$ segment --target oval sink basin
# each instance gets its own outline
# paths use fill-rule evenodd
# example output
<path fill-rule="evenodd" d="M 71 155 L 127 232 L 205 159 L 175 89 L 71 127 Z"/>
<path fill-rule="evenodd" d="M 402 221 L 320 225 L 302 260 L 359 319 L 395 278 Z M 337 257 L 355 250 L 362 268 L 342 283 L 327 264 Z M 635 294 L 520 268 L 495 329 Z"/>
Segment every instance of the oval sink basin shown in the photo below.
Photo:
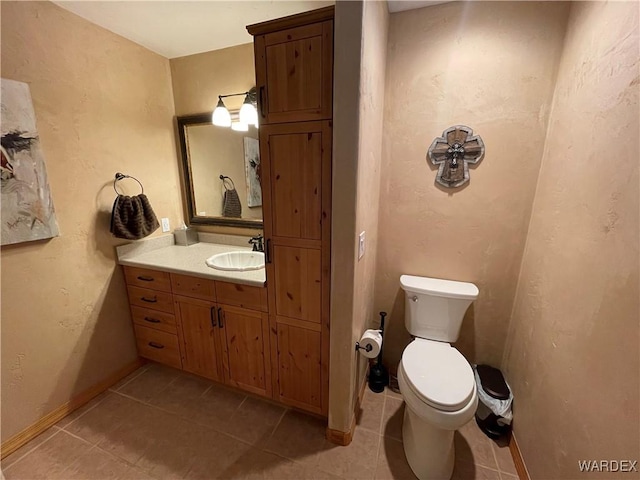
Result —
<path fill-rule="evenodd" d="M 229 271 L 245 271 L 262 269 L 265 265 L 264 252 L 246 251 L 234 251 L 230 252 L 214 255 L 207 259 L 206 263 L 209 267 L 220 270 Z"/>

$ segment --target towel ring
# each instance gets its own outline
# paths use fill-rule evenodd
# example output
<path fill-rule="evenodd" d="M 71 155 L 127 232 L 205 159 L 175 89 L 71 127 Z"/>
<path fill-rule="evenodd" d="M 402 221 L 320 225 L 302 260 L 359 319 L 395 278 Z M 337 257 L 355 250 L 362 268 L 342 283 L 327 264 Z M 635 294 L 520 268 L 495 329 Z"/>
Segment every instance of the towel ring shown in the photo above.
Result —
<path fill-rule="evenodd" d="M 132 176 L 121 174 L 123 173 L 117 172 L 115 175 L 114 184 L 113 182 L 113 187 L 117 195 L 122 195 L 117 189 L 116 185 L 118 181 L 122 180 L 126 178 L 130 178 L 136 181 L 139 185 L 141 189 L 141 194 L 145 193 L 144 192 L 144 188 L 141 182 L 136 178 Z"/>
<path fill-rule="evenodd" d="M 235 190 L 235 185 L 232 179 L 228 176 L 221 175 L 218 177 L 222 180 L 225 190 L 229 190 L 229 188 L 226 183 L 226 181 L 229 181 L 231 184 L 233 190 Z"/>

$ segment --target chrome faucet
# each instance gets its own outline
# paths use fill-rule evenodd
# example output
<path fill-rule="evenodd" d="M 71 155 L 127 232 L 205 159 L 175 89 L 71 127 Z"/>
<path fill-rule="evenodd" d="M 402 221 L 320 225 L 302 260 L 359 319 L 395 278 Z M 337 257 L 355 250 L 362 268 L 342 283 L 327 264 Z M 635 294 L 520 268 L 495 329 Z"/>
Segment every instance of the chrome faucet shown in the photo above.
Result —
<path fill-rule="evenodd" d="M 252 251 L 264 252 L 264 247 L 263 238 L 262 234 L 258 234 L 257 236 L 251 238 L 248 243 L 252 245 L 253 246 Z"/>

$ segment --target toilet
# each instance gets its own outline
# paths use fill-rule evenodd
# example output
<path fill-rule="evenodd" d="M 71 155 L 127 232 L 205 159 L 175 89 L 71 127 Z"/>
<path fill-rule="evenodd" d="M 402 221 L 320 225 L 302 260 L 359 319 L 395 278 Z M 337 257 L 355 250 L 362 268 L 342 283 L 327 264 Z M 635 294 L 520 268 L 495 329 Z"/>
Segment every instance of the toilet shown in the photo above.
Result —
<path fill-rule="evenodd" d="M 475 284 L 462 282 L 406 275 L 401 275 L 400 282 L 405 294 L 405 324 L 408 331 L 415 339 L 404 349 L 398 369 L 398 380 L 401 393 L 406 404 L 402 430 L 405 454 L 408 462 L 415 475 L 421 480 L 450 480 L 454 467 L 454 432 L 473 418 L 478 402 L 474 373 L 470 365 L 460 352 L 449 344 L 457 340 L 465 312 L 478 295 L 479 291 Z"/>

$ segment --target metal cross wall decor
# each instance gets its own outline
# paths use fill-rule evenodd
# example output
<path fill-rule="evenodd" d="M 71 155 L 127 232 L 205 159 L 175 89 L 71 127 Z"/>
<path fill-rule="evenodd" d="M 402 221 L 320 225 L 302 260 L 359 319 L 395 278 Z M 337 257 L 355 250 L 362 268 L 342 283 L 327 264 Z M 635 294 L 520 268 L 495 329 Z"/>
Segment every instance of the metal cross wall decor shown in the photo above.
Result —
<path fill-rule="evenodd" d="M 456 125 L 445 130 L 441 137 L 437 137 L 428 149 L 428 157 L 435 166 L 439 166 L 436 182 L 444 187 L 451 188 L 460 187 L 470 180 L 468 164 L 476 164 L 483 159 L 485 151 L 484 143 L 479 135 L 473 136 L 473 130 L 469 127 L 462 125 Z"/>

